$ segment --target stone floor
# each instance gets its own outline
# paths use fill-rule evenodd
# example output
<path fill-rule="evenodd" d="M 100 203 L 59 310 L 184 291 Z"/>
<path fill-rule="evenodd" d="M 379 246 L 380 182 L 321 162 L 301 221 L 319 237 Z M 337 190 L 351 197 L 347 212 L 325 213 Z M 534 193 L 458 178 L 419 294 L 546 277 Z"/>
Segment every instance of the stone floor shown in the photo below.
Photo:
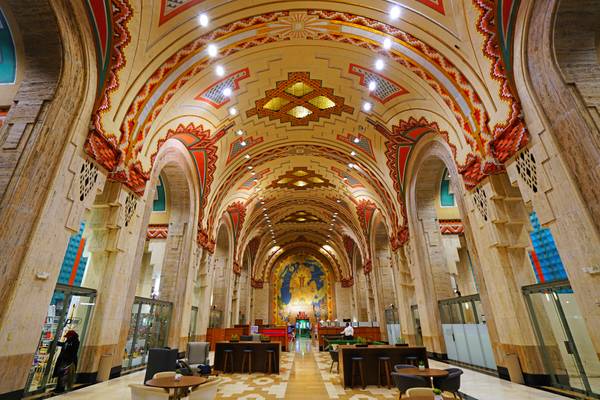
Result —
<path fill-rule="evenodd" d="M 283 353 L 280 366 L 281 371 L 280 375 L 252 374 L 225 374 L 220 376 L 225 380 L 220 386 L 217 399 L 253 399 L 257 400 L 284 399 L 298 400 L 303 399 L 317 400 L 324 399 L 357 400 L 386 399 L 398 399 L 398 390 L 369 386 L 365 389 L 346 390 L 341 385 L 341 380 L 335 369 L 329 374 L 331 362 L 328 352 L 320 352 L 308 341 L 297 341 L 289 353 Z M 567 398 L 506 381 L 464 368 L 461 391 L 473 399 L 488 400 L 562 400 Z M 141 383 L 145 371 L 140 371 L 106 382 L 101 383 L 56 397 L 54 399 L 121 400 L 130 398 L 128 386 L 131 383 Z M 431 360 L 430 365 L 436 368 L 446 368 L 450 365 Z"/>

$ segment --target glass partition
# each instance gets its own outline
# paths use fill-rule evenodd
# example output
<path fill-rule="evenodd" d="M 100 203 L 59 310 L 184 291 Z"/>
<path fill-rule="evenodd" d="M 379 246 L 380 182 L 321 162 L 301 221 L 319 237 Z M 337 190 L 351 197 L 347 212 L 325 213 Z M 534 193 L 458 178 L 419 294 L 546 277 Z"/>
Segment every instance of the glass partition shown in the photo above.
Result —
<path fill-rule="evenodd" d="M 584 317 L 579 309 L 569 282 L 565 280 L 556 282 L 526 286 L 523 290 L 538 340 L 542 349 L 543 361 L 552 378 L 553 385 L 560 388 L 569 389 L 596 396 L 600 394 L 600 362 L 597 357 L 586 326 Z"/>
<path fill-rule="evenodd" d="M 496 369 L 495 360 L 479 296 L 475 295 L 465 296 L 442 300 L 438 303 L 448 358 L 455 361 L 491 369 Z"/>
<path fill-rule="evenodd" d="M 166 346 L 168 332 L 172 309 L 172 303 L 158 300 L 139 297 L 136 297 L 133 305 L 127 342 L 124 350 L 122 367 L 126 370 L 141 367 L 147 363 L 148 350 L 151 348 L 162 347 Z"/>
<path fill-rule="evenodd" d="M 90 318 L 95 304 L 96 290 L 57 284 L 54 294 L 51 301 L 33 361 L 26 385 L 25 394 L 32 394 L 41 393 L 56 386 L 56 378 L 52 377 L 54 367 L 60 352 L 59 342 L 63 342 L 65 333 L 72 330 L 78 333 L 80 342 L 79 355 L 81 354 L 85 339 Z"/>

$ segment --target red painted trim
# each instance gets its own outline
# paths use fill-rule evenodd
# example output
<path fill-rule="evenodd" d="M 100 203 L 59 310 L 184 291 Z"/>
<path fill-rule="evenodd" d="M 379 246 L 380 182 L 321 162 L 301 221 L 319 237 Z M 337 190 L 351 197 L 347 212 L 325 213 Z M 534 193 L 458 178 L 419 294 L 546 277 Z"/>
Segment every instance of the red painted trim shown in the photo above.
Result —
<path fill-rule="evenodd" d="M 538 275 L 540 282 L 541 283 L 545 282 L 545 278 L 538 258 L 536 252 L 532 250 L 531 252 L 530 250 L 530 255 L 534 265 L 534 267 Z"/>
<path fill-rule="evenodd" d="M 82 238 L 79 245 L 77 253 L 71 273 L 68 284 L 71 286 L 73 286 L 74 281 L 76 277 L 81 257 L 84 249 L 86 239 Z"/>

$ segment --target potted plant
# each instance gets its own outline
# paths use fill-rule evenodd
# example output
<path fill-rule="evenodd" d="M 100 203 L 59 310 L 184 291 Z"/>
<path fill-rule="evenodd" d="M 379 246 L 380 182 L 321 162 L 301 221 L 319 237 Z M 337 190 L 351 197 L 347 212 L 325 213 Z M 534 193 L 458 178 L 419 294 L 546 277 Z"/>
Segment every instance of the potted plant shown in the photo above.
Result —
<path fill-rule="evenodd" d="M 442 391 L 440 389 L 434 388 L 436 389 L 433 389 L 434 396 L 434 400 L 443 400 Z"/>
<path fill-rule="evenodd" d="M 263 343 L 267 343 L 271 341 L 271 338 L 269 336 L 265 335 L 260 335 L 260 341 Z"/>
<path fill-rule="evenodd" d="M 234 334 L 232 335 L 231 336 L 229 342 L 235 343 L 233 342 L 239 342 L 240 340 L 240 339 L 239 335 L 235 334 Z"/>
<path fill-rule="evenodd" d="M 395 346 L 400 347 L 405 347 L 409 345 L 407 344 L 406 344 L 403 338 L 404 337 L 398 337 L 396 341 Z"/>
<path fill-rule="evenodd" d="M 425 368 L 425 364 L 423 360 L 419 360 L 418 365 L 419 370 L 424 370 Z"/>
<path fill-rule="evenodd" d="M 368 345 L 367 340 L 363 337 L 357 337 L 356 342 L 357 340 L 356 347 L 368 347 Z"/>

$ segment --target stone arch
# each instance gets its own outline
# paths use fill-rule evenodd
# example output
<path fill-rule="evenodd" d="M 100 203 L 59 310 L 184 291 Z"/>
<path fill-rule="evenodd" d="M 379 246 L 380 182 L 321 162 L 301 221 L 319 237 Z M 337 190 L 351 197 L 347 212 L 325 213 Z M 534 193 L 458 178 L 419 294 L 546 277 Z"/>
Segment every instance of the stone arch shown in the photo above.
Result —
<path fill-rule="evenodd" d="M 446 352 L 445 344 L 441 328 L 441 321 L 438 304 L 439 300 L 455 297 L 449 273 L 448 256 L 444 250 L 444 246 L 436 209 L 439 193 L 440 181 L 445 169 L 450 174 L 450 184 L 455 197 L 470 254 L 473 259 L 478 260 L 475 244 L 468 237 L 471 231 L 468 213 L 464 198 L 466 191 L 451 155 L 451 151 L 446 143 L 437 134 L 429 134 L 416 145 L 409 164 L 410 177 L 406 193 L 407 218 L 411 235 L 410 240 L 411 258 L 411 273 L 415 286 L 414 296 L 419 309 L 421 322 L 423 343 L 432 352 L 442 354 Z M 483 285 L 482 279 L 478 279 L 478 284 Z"/>
<path fill-rule="evenodd" d="M 17 327 L 32 323 L 41 325 L 52 296 L 70 235 L 77 231 L 84 210 L 90 206 L 94 196 L 82 197 L 79 193 L 79 171 L 83 170 L 84 156 L 81 148 L 86 137 L 97 88 L 96 62 L 93 36 L 88 24 L 77 24 L 72 21 L 85 21 L 87 17 L 84 2 L 28 1 L 3 1 L 3 10 L 9 10 L 22 43 L 23 75 L 12 104 L 0 131 L 0 218 L 3 227 L 0 231 L 2 266 L 0 270 L 0 329 L 8 335 Z M 0 359 L 0 371 L 10 371 L 10 377 L 0 376 L 0 394 L 23 391 L 40 332 L 34 329 L 27 332 L 18 331 L 18 339 Z M 49 275 L 49 279 L 26 285 L 20 283 L 24 279 L 31 283 L 31 278 L 40 267 L 40 252 L 44 253 L 44 266 Z M 100 172 L 89 190 L 94 192 L 103 185 L 104 178 Z M 38 293 L 34 301 L 24 301 L 31 298 L 32 289 Z"/>
<path fill-rule="evenodd" d="M 231 280 L 233 273 L 233 234 L 227 218 L 222 218 L 217 230 L 213 260 L 212 282 L 211 307 L 211 318 L 210 327 L 226 327 L 230 325 L 230 314 Z"/>
<path fill-rule="evenodd" d="M 189 153 L 182 143 L 174 139 L 169 139 L 161 148 L 157 156 L 152 173 L 151 183 L 156 183 L 161 175 L 169 196 L 169 215 L 168 230 L 158 293 L 158 299 L 173 302 L 173 309 L 169 331 L 168 345 L 184 349 L 188 339 L 189 320 L 192 300 L 193 282 L 195 276 L 194 257 L 194 245 L 196 236 L 197 214 L 198 203 L 194 169 Z M 153 203 L 149 200 L 145 206 L 151 209 Z M 155 190 L 156 184 L 153 184 L 151 191 Z"/>

